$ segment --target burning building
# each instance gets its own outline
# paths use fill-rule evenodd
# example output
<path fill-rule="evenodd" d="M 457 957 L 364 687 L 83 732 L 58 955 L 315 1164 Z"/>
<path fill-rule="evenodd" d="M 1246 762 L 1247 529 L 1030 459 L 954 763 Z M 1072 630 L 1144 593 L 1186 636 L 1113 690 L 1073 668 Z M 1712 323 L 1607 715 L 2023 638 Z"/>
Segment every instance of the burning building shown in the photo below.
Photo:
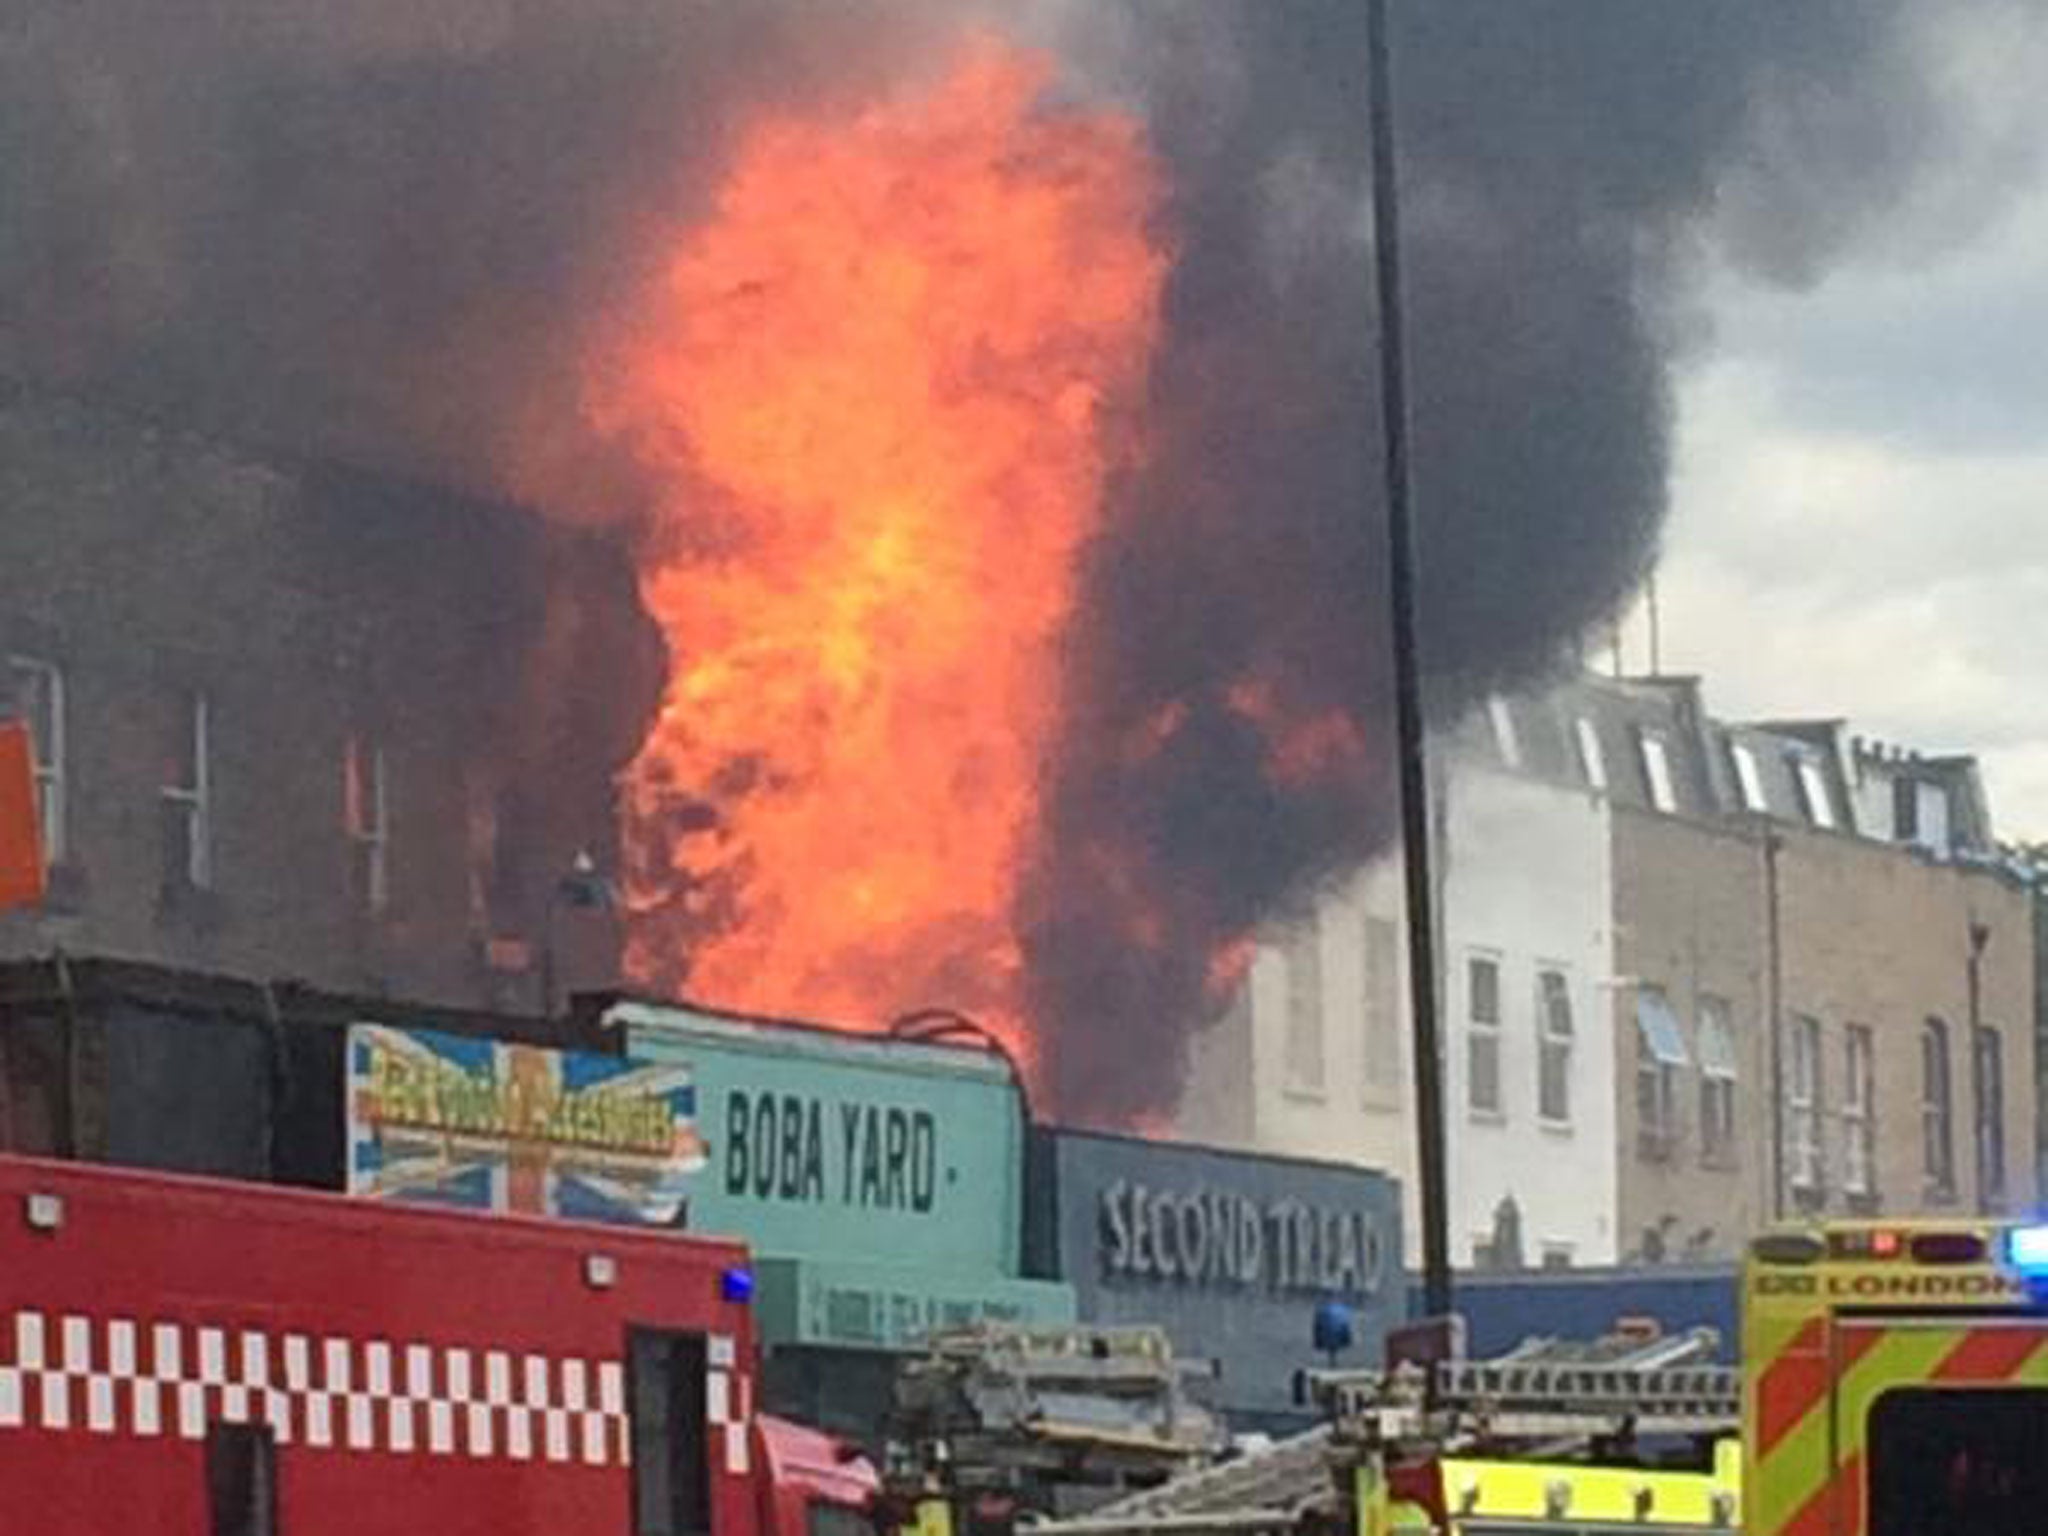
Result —
<path fill-rule="evenodd" d="M 556 914 L 550 891 L 581 848 L 611 855 L 610 773 L 630 752 L 659 668 L 659 644 L 632 607 L 629 571 L 609 547 L 511 508 L 314 461 L 269 456 L 62 397 L 16 390 L 0 401 L 0 706 L 31 721 L 50 878 L 41 908 L 0 915 L 0 957 L 92 952 L 450 1002 L 536 1008 L 545 945 L 554 941 L 567 980 L 609 977 L 618 943 L 600 916 Z M 612 686 L 584 692 L 567 680 L 604 668 Z"/>
<path fill-rule="evenodd" d="M 1171 1106 L 1191 1034 L 1228 993 L 1259 921 L 1380 845 L 1391 823 L 1363 74 L 1358 4 L 671 6 L 654 1 L 217 4 L 196 17 L 139 0 L 101 0 L 0 33 L 0 202 L 29 212 L 0 243 L 0 371 L 148 406 L 237 435 L 540 506 L 607 543 L 634 571 L 614 608 L 666 645 L 666 677 L 650 686 L 602 645 L 581 659 L 547 647 L 542 703 L 482 734 L 556 815 L 614 767 L 628 977 L 720 1005 L 874 1025 L 928 1005 L 969 1011 L 1012 1042 L 1069 1115 L 1128 1125 Z M 1654 16 L 1627 3 L 1397 6 L 1427 664 L 1438 713 L 1543 668 L 1630 588 L 1652 554 L 1667 474 L 1671 372 L 1692 256 L 1709 241 L 1755 269 L 1800 278 L 1857 238 L 1947 136 L 1913 4 L 1751 2 Z"/>

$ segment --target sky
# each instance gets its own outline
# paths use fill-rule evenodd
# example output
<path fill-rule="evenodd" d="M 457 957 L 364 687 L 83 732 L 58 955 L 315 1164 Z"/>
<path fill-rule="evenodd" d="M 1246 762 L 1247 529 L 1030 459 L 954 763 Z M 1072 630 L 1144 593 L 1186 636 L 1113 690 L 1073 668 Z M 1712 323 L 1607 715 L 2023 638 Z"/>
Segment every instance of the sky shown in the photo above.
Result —
<path fill-rule="evenodd" d="M 2017 104 L 2048 59 L 2032 29 L 2022 41 L 1986 39 L 1960 77 L 1982 121 L 1997 186 L 1967 188 L 1968 161 L 1933 167 L 1923 189 L 1901 198 L 1886 238 L 1804 288 L 1755 276 L 1726 251 L 1709 254 L 1699 300 L 1705 325 L 1679 380 L 1677 453 L 1657 587 L 1664 671 L 1701 675 L 1711 709 L 1726 717 L 1845 717 L 1854 732 L 1930 752 L 1975 752 L 1983 761 L 1997 834 L 2011 840 L 2048 838 L 2048 169 L 2048 128 Z M 1625 629 L 1628 666 L 1646 665 L 1646 627 L 1639 613 Z"/>

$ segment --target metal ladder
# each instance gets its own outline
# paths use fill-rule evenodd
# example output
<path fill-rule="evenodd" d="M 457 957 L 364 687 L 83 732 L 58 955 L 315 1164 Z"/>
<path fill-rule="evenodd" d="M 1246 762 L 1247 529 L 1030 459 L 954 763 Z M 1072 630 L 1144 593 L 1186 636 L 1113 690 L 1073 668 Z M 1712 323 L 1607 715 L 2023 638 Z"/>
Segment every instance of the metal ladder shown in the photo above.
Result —
<path fill-rule="evenodd" d="M 1740 1419 L 1740 1374 L 1734 1368 L 1697 1362 L 1713 1353 L 1719 1337 L 1705 1329 L 1632 1348 L 1619 1348 L 1616 1341 L 1574 1346 L 1535 1340 L 1498 1361 L 1444 1361 L 1433 1367 L 1433 1383 L 1418 1370 L 1319 1373 L 1310 1379 L 1326 1411 L 1342 1418 L 1374 1421 L 1386 1436 L 1415 1432 L 1426 1415 L 1491 1439 L 1544 1439 L 1624 1433 L 1640 1435 L 1704 1435 L 1730 1430 Z"/>

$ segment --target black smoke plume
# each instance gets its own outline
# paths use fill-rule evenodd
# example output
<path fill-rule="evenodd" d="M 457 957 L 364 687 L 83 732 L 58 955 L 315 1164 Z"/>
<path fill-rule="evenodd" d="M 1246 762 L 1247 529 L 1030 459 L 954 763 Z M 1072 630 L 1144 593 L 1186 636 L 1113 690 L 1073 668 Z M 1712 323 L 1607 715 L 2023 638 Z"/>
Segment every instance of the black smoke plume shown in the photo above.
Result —
<path fill-rule="evenodd" d="M 1364 6 L 1351 0 L 1246 1 L 1179 7 L 1126 3 L 1104 67 L 1140 94 L 1168 165 L 1179 251 L 1149 414 L 1162 439 L 1148 468 L 1124 485 L 1093 563 L 1048 817 L 1024 918 L 1034 1015 L 1055 1027 L 1056 1100 L 1068 1116 L 1117 1122 L 1172 1106 L 1191 1025 L 1218 1001 L 1209 961 L 1291 900 L 1387 844 L 1394 818 L 1374 290 L 1370 257 Z M 1915 8 L 1858 0 L 1730 0 L 1682 7 L 1593 0 L 1392 0 L 1423 640 L 1430 709 L 1441 718 L 1493 687 L 1534 679 L 1632 591 L 1654 557 L 1670 462 L 1672 377 L 1690 263 L 1709 242 L 1773 276 L 1801 279 L 1872 227 L 1945 142 Z M 1246 676 L 1272 680 L 1286 721 L 1351 716 L 1374 747 L 1345 771 L 1289 784 L 1273 772 L 1270 720 L 1247 719 L 1230 692 Z M 1126 751 L 1128 725 L 1177 707 L 1186 723 L 1154 752 Z M 1169 919 L 1157 944 L 1133 944 L 1124 914 L 1135 904 Z"/>
<path fill-rule="evenodd" d="M 644 277 L 649 209 L 674 226 L 702 204 L 732 131 L 765 105 L 859 99 L 898 78 L 967 20 L 968 6 L 577 0 L 78 0 L 13 6 L 0 16 L 0 376 L 105 395 L 236 435 L 610 519 L 631 538 L 636 466 L 575 431 L 579 360 L 589 331 Z M 1115 489 L 1108 535 L 1091 555 L 1044 827 L 1019 914 L 1032 1001 L 1064 1114 L 1115 1123 L 1170 1105 L 1217 954 L 1300 891 L 1385 844 L 1392 819 L 1361 0 L 1049 0 L 980 10 L 1068 50 L 1075 84 L 1140 104 L 1167 169 L 1175 265 L 1149 407 L 1150 457 Z M 1878 224 L 1895 192 L 1945 150 L 1918 7 L 1901 0 L 1394 0 L 1427 671 L 1437 712 L 1539 671 L 1630 591 L 1654 553 L 1669 461 L 1672 371 L 1692 258 L 1710 243 L 1777 277 L 1803 280 Z M 1299 735 L 1335 748 L 1290 769 Z"/>

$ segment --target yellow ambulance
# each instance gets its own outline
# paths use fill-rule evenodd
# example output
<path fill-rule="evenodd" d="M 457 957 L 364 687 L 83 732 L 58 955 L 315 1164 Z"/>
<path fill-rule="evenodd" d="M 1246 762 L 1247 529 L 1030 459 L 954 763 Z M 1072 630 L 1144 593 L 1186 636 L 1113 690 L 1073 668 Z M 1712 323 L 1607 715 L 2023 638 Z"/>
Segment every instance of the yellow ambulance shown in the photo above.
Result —
<path fill-rule="evenodd" d="M 1746 1528 L 1750 1536 L 2048 1536 L 2048 1225 L 1964 1221 L 1839 1223 L 1767 1234 L 1753 1243 L 1742 1282 Z"/>

